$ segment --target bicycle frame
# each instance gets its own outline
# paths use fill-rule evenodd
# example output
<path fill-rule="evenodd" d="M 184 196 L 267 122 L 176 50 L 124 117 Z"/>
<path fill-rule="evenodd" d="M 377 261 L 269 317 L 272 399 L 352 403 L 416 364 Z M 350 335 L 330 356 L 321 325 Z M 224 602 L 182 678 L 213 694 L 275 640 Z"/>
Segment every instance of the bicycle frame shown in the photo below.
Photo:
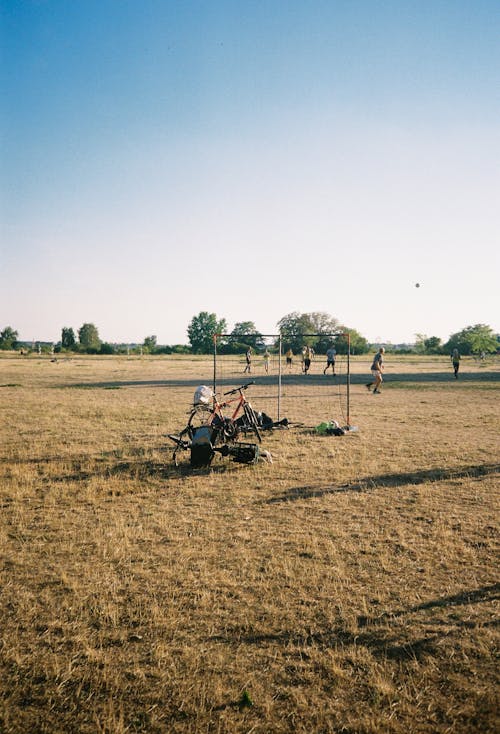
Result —
<path fill-rule="evenodd" d="M 252 381 L 227 392 L 223 394 L 224 396 L 237 394 L 237 396 L 221 402 L 217 398 L 215 393 L 213 397 L 213 406 L 211 410 L 205 407 L 193 409 L 188 422 L 188 426 L 192 426 L 193 419 L 202 416 L 204 424 L 212 425 L 219 423 L 219 429 L 222 425 L 222 431 L 226 440 L 230 440 L 235 438 L 239 430 L 239 428 L 236 423 L 237 418 L 245 416 L 248 422 L 248 428 L 254 432 L 261 443 L 261 437 L 251 404 L 250 404 L 243 392 L 251 385 L 255 383 Z M 230 417 L 225 415 L 223 411 L 235 403 L 237 403 Z"/>
<path fill-rule="evenodd" d="M 219 417 L 224 418 L 223 409 L 230 406 L 236 402 L 237 404 L 235 409 L 230 417 L 232 421 L 236 420 L 241 410 L 245 404 L 249 404 L 242 392 L 242 388 L 236 388 L 239 392 L 239 396 L 229 400 L 220 403 L 214 395 L 214 407 L 212 412 L 212 416 L 218 415 Z M 228 392 L 223 394 L 229 394 Z"/>

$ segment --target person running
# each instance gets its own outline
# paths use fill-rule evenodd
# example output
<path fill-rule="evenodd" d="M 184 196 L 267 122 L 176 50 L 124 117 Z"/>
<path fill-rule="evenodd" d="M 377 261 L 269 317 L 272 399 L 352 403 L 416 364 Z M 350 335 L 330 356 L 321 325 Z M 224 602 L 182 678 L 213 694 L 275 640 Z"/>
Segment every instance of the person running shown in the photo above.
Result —
<path fill-rule="evenodd" d="M 453 366 L 455 379 L 458 379 L 458 375 L 460 364 L 460 356 L 459 352 L 457 348 L 454 348 L 451 357 L 452 364 Z"/>
<path fill-rule="evenodd" d="M 384 368 L 383 361 L 383 356 L 385 352 L 384 347 L 380 347 L 379 351 L 375 355 L 372 363 L 371 368 L 372 375 L 374 379 L 370 382 L 365 385 L 370 392 L 372 385 L 374 385 L 373 394 L 380 394 L 381 392 L 379 388 L 383 380 L 382 373 Z"/>
<path fill-rule="evenodd" d="M 332 368 L 333 375 L 335 375 L 335 367 L 336 351 L 332 344 L 326 353 L 327 364 L 324 370 L 324 375 L 328 371 L 329 367 L 333 367 Z"/>
<path fill-rule="evenodd" d="M 244 373 L 251 373 L 251 367 L 252 351 L 250 347 L 247 350 L 245 357 L 246 361 L 246 365 L 244 371 Z"/>

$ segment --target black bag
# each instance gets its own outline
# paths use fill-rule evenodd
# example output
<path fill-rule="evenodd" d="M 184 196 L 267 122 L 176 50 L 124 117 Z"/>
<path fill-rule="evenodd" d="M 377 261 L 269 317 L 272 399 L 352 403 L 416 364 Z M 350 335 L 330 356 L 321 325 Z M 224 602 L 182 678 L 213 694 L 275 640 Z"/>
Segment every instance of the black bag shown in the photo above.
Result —
<path fill-rule="evenodd" d="M 258 425 L 264 430 L 270 430 L 274 427 L 274 423 L 272 418 L 262 411 L 257 414 Z"/>
<path fill-rule="evenodd" d="M 338 436 L 345 435 L 345 431 L 343 428 L 339 427 L 334 427 L 336 428 L 328 428 L 325 430 L 325 434 L 328 435 L 333 435 Z"/>
<path fill-rule="evenodd" d="M 229 455 L 231 455 L 234 461 L 247 464 L 253 464 L 257 463 L 260 453 L 258 444 L 237 442 L 229 446 Z"/>
<path fill-rule="evenodd" d="M 209 466 L 214 456 L 214 450 L 212 442 L 213 434 L 213 430 L 210 425 L 205 425 L 196 428 L 191 441 L 191 456 L 190 460 L 191 466 L 197 468 Z"/>

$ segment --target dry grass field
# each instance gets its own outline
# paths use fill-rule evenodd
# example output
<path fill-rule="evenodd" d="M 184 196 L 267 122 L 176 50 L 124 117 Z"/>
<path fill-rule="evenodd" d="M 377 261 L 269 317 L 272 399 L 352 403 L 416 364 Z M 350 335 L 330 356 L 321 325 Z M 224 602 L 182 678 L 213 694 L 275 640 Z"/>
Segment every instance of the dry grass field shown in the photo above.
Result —
<path fill-rule="evenodd" d="M 275 462 L 245 466 L 217 456 L 210 469 L 191 472 L 187 463 L 174 468 L 165 434 L 181 428 L 198 375 L 211 373 L 209 359 L 82 357 L 57 359 L 5 355 L 0 358 L 1 425 L 0 430 L 0 730 L 6 734 L 108 733 L 333 734 L 498 732 L 498 611 L 500 588 L 498 577 L 499 364 L 465 359 L 456 382 L 447 358 L 387 357 L 385 392 L 377 397 L 365 389 L 369 357 L 356 358 L 352 364 L 351 421 L 360 429 L 341 437 L 317 437 L 310 428 L 329 415 L 318 397 L 322 375 L 298 376 L 293 428 L 266 434 L 263 446 L 271 451 Z M 259 409 L 259 385 L 249 396 Z"/>

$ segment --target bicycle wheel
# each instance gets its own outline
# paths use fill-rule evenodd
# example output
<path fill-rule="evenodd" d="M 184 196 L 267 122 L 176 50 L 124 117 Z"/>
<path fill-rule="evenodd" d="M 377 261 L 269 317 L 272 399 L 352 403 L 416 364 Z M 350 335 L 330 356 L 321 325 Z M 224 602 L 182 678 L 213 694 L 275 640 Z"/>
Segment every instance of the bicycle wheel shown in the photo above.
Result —
<path fill-rule="evenodd" d="M 215 433 L 215 443 L 231 442 L 236 440 L 239 432 L 238 424 L 231 418 L 215 414 L 211 424 Z"/>
<path fill-rule="evenodd" d="M 207 406 L 200 405 L 194 407 L 190 414 L 185 430 L 191 440 L 197 428 L 211 423 L 212 419 L 212 410 Z"/>
<path fill-rule="evenodd" d="M 254 432 L 260 444 L 262 442 L 262 438 L 259 429 L 255 413 L 249 404 L 245 404 L 244 409 L 245 416 L 247 420 L 249 428 Z"/>

